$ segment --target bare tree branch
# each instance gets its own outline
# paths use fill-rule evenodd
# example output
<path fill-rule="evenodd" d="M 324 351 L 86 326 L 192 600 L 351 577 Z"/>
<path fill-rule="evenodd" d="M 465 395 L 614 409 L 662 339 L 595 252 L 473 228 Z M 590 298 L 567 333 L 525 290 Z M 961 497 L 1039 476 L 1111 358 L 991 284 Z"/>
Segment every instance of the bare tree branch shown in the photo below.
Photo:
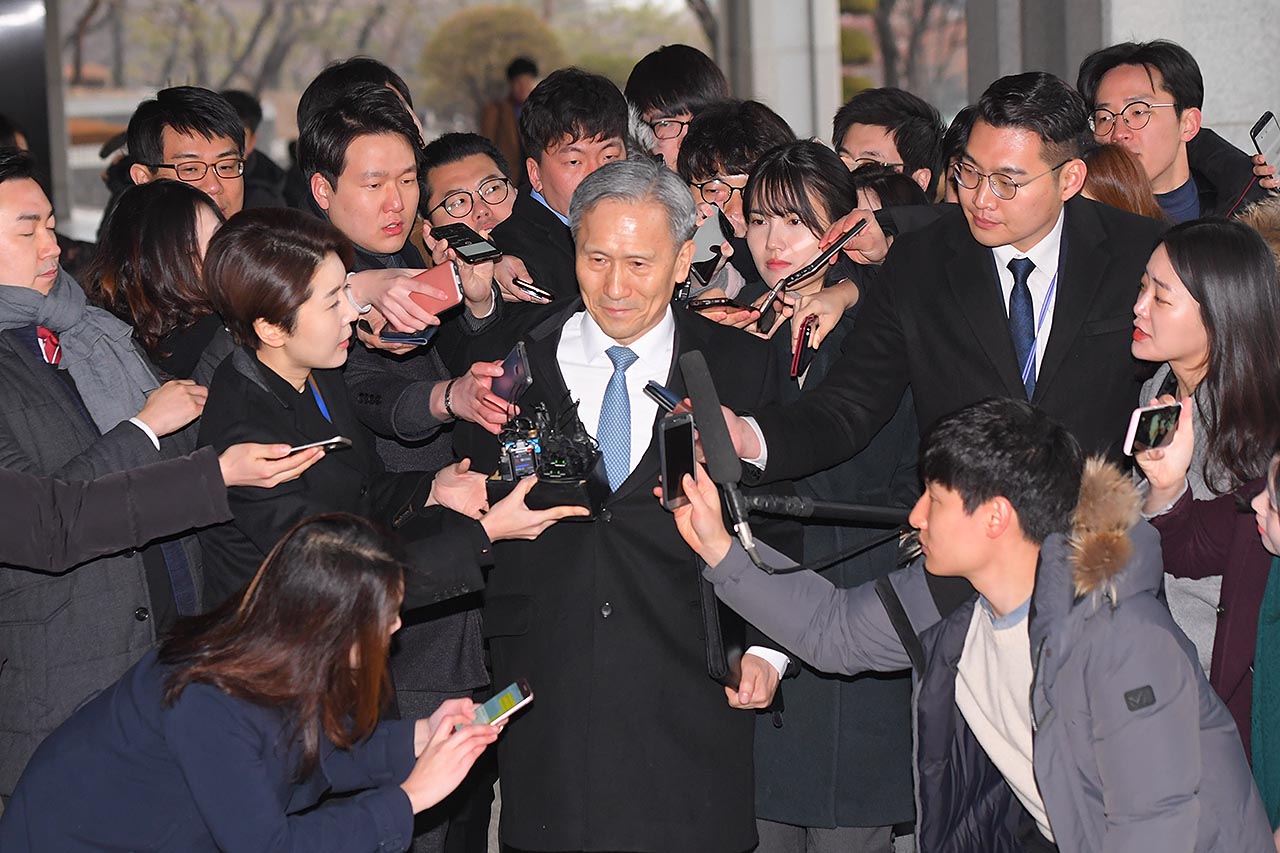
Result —
<path fill-rule="evenodd" d="M 719 49 L 719 21 L 707 0 L 686 0 L 687 6 L 698 21 L 710 44 L 714 53 Z"/>
<path fill-rule="evenodd" d="M 102 6 L 103 0 L 90 0 L 84 12 L 77 20 L 69 39 L 72 50 L 72 63 L 71 84 L 76 85 L 83 84 L 83 60 L 84 42 L 92 20 Z"/>
<path fill-rule="evenodd" d="M 236 76 L 242 74 L 246 62 L 260 41 L 267 25 L 275 15 L 278 8 L 278 0 L 264 0 L 261 11 L 251 31 L 248 39 L 237 55 L 230 63 L 228 70 L 221 81 L 218 88 L 223 89 L 227 88 Z M 255 95 L 260 92 L 255 91 Z"/>

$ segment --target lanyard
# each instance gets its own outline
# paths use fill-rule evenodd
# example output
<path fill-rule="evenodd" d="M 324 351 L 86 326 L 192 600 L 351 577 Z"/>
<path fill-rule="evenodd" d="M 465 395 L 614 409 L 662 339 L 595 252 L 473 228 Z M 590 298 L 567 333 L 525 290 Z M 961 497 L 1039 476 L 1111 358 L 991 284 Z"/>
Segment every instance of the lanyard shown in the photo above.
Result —
<path fill-rule="evenodd" d="M 320 393 L 313 377 L 308 376 L 308 384 L 311 390 L 316 403 L 320 412 L 327 422 L 333 423 L 328 409 Z"/>
<path fill-rule="evenodd" d="M 1024 385 L 1028 382 L 1034 370 L 1039 335 L 1047 315 L 1048 308 L 1052 301 L 1056 287 L 1059 274 L 1055 272 L 1038 317 L 1034 337 L 1021 373 L 1021 378 Z"/>

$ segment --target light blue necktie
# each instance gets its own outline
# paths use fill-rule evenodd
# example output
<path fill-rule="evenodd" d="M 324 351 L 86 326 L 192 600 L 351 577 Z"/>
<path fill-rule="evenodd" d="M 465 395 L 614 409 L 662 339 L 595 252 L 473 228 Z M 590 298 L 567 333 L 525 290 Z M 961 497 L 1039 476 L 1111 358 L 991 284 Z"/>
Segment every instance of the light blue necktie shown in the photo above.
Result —
<path fill-rule="evenodd" d="M 1015 258 L 1009 261 L 1008 267 L 1013 275 L 1014 283 L 1009 300 L 1009 321 L 1012 341 L 1016 352 L 1019 374 L 1025 378 L 1024 385 L 1028 401 L 1034 395 L 1036 376 L 1033 351 L 1036 343 L 1036 331 L 1032 298 L 1027 281 L 1035 266 L 1029 258 Z M 1030 359 L 1030 371 L 1026 371 Z"/>
<path fill-rule="evenodd" d="M 631 464 L 631 418 L 629 397 L 625 377 L 626 370 L 639 358 L 631 349 L 621 346 L 612 346 L 605 351 L 614 365 L 614 371 L 605 390 L 596 437 L 604 458 L 611 491 L 616 491 L 630 473 Z"/>

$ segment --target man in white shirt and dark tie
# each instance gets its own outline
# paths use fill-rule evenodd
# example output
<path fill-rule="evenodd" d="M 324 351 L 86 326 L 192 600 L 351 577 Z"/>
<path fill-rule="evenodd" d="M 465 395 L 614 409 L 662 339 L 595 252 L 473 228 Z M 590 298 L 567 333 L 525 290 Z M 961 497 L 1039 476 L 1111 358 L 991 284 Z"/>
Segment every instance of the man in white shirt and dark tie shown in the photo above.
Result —
<path fill-rule="evenodd" d="M 741 409 L 764 403 L 774 365 L 764 342 L 671 304 L 675 284 L 686 279 L 693 250 L 695 207 L 687 186 L 660 164 L 637 160 L 608 164 L 582 181 L 569 206 L 581 299 L 548 314 L 524 333 L 500 329 L 479 339 L 473 357 L 501 359 L 517 338 L 526 342 L 534 383 L 518 404 L 526 416 L 540 403 L 556 418 L 577 402 L 580 422 L 600 445 L 612 493 L 594 520 L 552 527 L 534 542 L 499 543 L 483 614 L 497 687 L 526 677 L 536 699 L 509 727 L 499 746 L 503 840 L 513 849 L 552 851 L 688 851 L 734 853 L 755 846 L 752 768 L 753 711 L 771 705 L 788 657 L 772 649 L 752 645 L 742 657 L 742 678 L 735 691 L 709 678 L 697 556 L 682 542 L 671 517 L 652 495 L 659 478 L 657 425 L 661 412 L 641 390 L 652 379 L 683 395 L 678 355 L 695 349 L 704 352 L 725 405 Z M 463 423 L 454 445 L 479 470 L 493 470 L 499 447 L 495 437 Z"/>

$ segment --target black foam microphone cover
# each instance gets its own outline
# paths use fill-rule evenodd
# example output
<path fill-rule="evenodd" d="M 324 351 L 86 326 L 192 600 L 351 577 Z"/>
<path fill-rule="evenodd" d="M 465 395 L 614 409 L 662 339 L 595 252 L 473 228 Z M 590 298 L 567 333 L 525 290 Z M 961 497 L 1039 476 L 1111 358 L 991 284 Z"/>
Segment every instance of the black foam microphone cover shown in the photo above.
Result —
<path fill-rule="evenodd" d="M 711 479 L 719 485 L 737 484 L 742 478 L 742 463 L 735 450 L 725 421 L 716 389 L 703 354 L 699 351 L 693 350 L 682 355 L 679 361 L 686 389 L 692 403 L 694 419 Z"/>

